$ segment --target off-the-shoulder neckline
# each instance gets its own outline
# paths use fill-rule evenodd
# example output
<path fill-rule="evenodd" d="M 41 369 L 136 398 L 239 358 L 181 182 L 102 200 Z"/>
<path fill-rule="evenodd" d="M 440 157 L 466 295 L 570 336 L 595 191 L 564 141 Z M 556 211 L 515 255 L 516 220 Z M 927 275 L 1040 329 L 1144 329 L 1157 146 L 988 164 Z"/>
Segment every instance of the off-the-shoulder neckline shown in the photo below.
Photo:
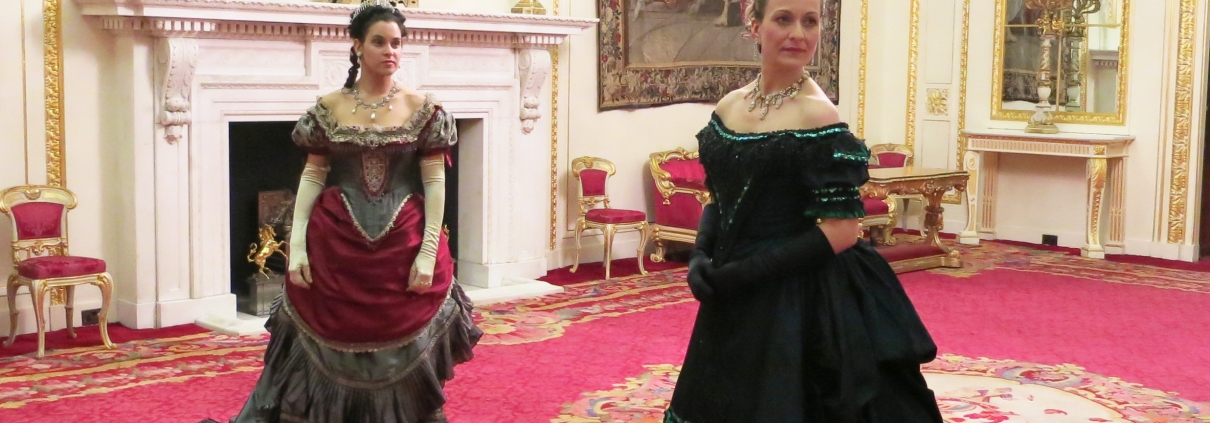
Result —
<path fill-rule="evenodd" d="M 440 106 L 436 103 L 433 93 L 425 93 L 425 99 L 421 106 L 415 110 L 404 125 L 400 125 L 377 127 L 365 127 L 357 125 L 344 125 L 337 122 L 332 109 L 321 101 L 322 97 L 316 99 L 316 108 L 321 111 L 322 118 L 320 120 L 328 130 L 343 130 L 363 133 L 368 132 L 391 133 L 412 131 L 425 124 L 431 117 L 433 111 Z"/>
<path fill-rule="evenodd" d="M 735 131 L 726 126 L 717 112 L 711 112 L 710 124 L 715 130 L 724 135 L 742 140 L 749 140 L 774 137 L 782 135 L 792 135 L 799 138 L 815 138 L 830 135 L 849 132 L 849 125 L 845 122 L 841 122 L 813 128 L 797 129 L 790 129 L 760 132 L 741 132 Z"/>

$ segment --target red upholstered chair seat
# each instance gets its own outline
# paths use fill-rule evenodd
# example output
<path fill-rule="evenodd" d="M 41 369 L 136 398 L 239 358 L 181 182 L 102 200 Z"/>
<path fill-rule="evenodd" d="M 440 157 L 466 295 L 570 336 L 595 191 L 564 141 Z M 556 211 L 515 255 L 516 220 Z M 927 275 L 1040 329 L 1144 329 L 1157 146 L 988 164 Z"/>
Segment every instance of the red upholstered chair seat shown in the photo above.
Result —
<path fill-rule="evenodd" d="M 106 263 L 102 260 L 84 257 L 66 256 L 46 256 L 29 258 L 18 263 L 18 274 L 23 277 L 31 279 L 47 279 L 93 275 L 106 271 Z"/>
<path fill-rule="evenodd" d="M 889 205 L 884 200 L 868 197 L 864 197 L 862 200 L 864 204 L 864 211 L 867 216 L 880 215 L 888 214 L 890 209 Z"/>
<path fill-rule="evenodd" d="M 608 224 L 629 223 L 646 220 L 646 214 L 641 211 L 616 209 L 593 209 L 588 211 L 585 215 L 586 220 L 592 222 Z"/>

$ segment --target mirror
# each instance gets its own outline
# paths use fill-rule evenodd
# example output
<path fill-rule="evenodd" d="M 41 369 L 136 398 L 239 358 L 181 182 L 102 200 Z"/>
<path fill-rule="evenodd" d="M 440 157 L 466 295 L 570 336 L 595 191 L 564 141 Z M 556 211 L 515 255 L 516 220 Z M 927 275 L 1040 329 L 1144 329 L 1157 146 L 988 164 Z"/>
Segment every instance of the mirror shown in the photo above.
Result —
<path fill-rule="evenodd" d="M 1122 125 L 1125 120 L 1127 45 L 1129 0 L 996 0 L 997 20 L 994 57 L 992 118 L 1000 120 L 1028 120 L 1039 102 L 1038 89 L 1042 84 L 1050 88 L 1048 98 L 1054 122 Z M 1043 60 L 1043 53 L 1049 49 L 1049 60 Z M 1043 66 L 1048 66 L 1049 72 L 1043 72 Z"/>

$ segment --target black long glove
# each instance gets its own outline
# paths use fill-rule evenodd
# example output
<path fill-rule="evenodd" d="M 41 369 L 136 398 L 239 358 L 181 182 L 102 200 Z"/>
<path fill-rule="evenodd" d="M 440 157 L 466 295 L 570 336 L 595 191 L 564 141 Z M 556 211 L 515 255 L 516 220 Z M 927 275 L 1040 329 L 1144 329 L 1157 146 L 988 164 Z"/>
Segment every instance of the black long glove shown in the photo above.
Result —
<path fill-rule="evenodd" d="M 715 295 L 708 276 L 714 269 L 708 252 L 712 251 L 719 217 L 718 207 L 714 202 L 705 206 L 699 222 L 695 246 L 689 261 L 688 283 L 691 291 L 696 299 L 700 302 L 709 301 Z"/>
<path fill-rule="evenodd" d="M 812 226 L 808 231 L 782 246 L 737 261 L 731 262 L 707 272 L 706 277 L 716 296 L 731 296 L 746 293 L 766 283 L 772 283 L 797 272 L 803 272 L 821 266 L 835 256 L 831 245 L 823 231 L 817 226 Z"/>

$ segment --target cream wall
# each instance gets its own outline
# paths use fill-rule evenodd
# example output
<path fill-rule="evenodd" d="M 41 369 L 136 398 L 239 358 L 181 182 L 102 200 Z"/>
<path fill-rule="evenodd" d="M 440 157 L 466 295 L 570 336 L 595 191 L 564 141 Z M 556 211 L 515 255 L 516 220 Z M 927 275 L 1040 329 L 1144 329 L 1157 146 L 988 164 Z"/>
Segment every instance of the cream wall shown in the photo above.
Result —
<path fill-rule="evenodd" d="M 1185 215 L 1185 236 L 1173 243 L 1168 242 L 1168 196 L 1171 173 L 1175 92 L 1179 1 L 1151 2 L 1132 0 L 1130 12 L 1127 117 L 1125 125 L 1109 126 L 1058 124 L 1061 131 L 1108 134 L 1128 134 L 1137 137 L 1129 151 L 1126 172 L 1126 240 L 1125 253 L 1183 260 L 1194 260 L 1196 232 L 1196 181 L 1200 171 L 1196 162 L 1190 164 L 1187 203 L 1191 207 Z M 1083 244 L 1085 181 L 1084 162 L 1079 160 L 1004 155 L 1001 159 L 996 230 L 1001 238 L 1039 243 L 1042 234 L 1058 234 L 1060 245 L 1075 247 Z M 991 96 L 994 2 L 975 2 L 971 6 L 972 24 L 968 110 L 969 128 L 1024 129 L 1024 122 L 995 121 L 991 119 Z M 1204 113 L 1205 48 L 1194 48 L 1191 126 L 1190 157 L 1200 157 L 1202 117 Z M 1199 9 L 1192 17 L 1197 34 L 1192 41 L 1204 46 L 1205 2 L 1196 2 Z"/>
<path fill-rule="evenodd" d="M 100 90 L 104 83 L 99 78 L 101 64 L 95 60 L 104 56 L 106 37 L 95 32 L 76 11 L 71 0 L 61 2 L 63 63 L 62 70 L 63 88 L 62 92 L 63 140 L 67 151 L 64 158 L 66 187 L 76 194 L 79 206 L 68 215 L 71 254 L 105 258 L 119 290 L 132 273 L 121 265 L 121 250 L 110 247 L 121 245 L 124 234 L 121 230 L 104 224 L 104 216 L 111 211 L 107 200 L 112 196 L 105 191 L 105 151 L 97 136 L 102 131 L 101 116 L 108 105 L 100 104 Z M 0 50 L 0 101 L 10 104 L 24 104 L 23 113 L 5 113 L 0 116 L 0 156 L 4 161 L 0 169 L 0 186 L 5 187 L 26 184 L 42 184 L 47 182 L 46 120 L 43 6 L 42 0 L 21 0 L 0 3 L 0 28 L 6 40 L 22 40 L 21 45 Z M 80 322 L 81 311 L 100 307 L 100 294 L 95 288 L 77 289 L 75 304 L 75 322 Z M 32 332 L 35 328 L 28 292 L 22 289 L 17 298 L 17 308 L 21 311 L 18 332 Z M 5 278 L 12 266 L 8 242 L 11 238 L 10 221 L 2 218 L 4 227 L 0 229 L 0 240 L 6 247 L 0 249 L 0 268 Z M 62 305 L 49 308 L 51 330 L 66 327 Z M 7 334 L 9 326 L 8 306 L 6 301 L 0 307 L 0 333 Z M 110 320 L 117 320 L 116 312 L 111 311 Z"/>

